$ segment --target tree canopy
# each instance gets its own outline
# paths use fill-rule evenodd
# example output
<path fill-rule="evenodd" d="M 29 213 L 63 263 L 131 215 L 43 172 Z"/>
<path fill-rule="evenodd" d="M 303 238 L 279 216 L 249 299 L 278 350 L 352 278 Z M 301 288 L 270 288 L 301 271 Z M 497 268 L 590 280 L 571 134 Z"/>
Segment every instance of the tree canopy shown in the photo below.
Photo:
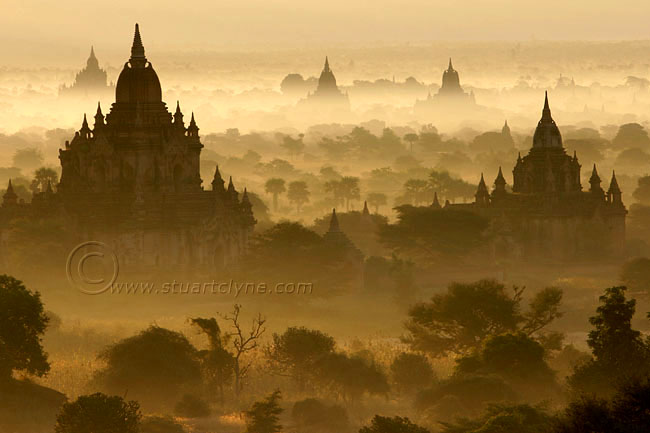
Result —
<path fill-rule="evenodd" d="M 0 275 L 0 382 L 10 378 L 13 371 L 19 371 L 38 376 L 43 376 L 49 371 L 50 367 L 42 345 L 42 337 L 48 324 L 48 319 L 41 301 L 39 292 L 33 292 L 26 288 L 21 281 L 7 275 Z"/>

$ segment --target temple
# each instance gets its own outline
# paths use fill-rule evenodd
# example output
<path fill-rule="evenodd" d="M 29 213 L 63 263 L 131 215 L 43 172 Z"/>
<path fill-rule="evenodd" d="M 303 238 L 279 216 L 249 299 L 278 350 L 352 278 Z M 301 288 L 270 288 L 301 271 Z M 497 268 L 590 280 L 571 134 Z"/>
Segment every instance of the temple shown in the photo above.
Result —
<path fill-rule="evenodd" d="M 60 95 L 70 95 L 95 96 L 99 95 L 103 92 L 110 91 L 114 89 L 113 83 L 108 84 L 107 76 L 107 72 L 99 67 L 99 63 L 94 51 L 94 47 L 91 47 L 90 54 L 86 64 L 86 67 L 77 73 L 73 84 L 69 86 L 63 85 L 60 89 Z"/>
<path fill-rule="evenodd" d="M 328 57 L 326 57 L 324 66 L 319 78 L 317 88 L 313 93 L 309 93 L 306 98 L 298 103 L 303 106 L 308 105 L 316 108 L 323 107 L 328 108 L 349 110 L 349 99 L 347 93 L 343 93 L 339 88 L 333 72 L 330 67 Z"/>
<path fill-rule="evenodd" d="M 501 169 L 496 176 L 493 188 L 490 192 L 482 174 L 473 204 L 447 204 L 444 209 L 450 208 L 478 213 L 491 220 L 491 231 L 494 235 L 492 246 L 495 258 L 535 258 L 543 261 L 592 260 L 623 256 L 625 245 L 625 221 L 627 212 L 621 197 L 621 191 L 613 172 L 607 192 L 601 186 L 601 179 L 594 164 L 589 184 L 589 189 L 584 192 L 581 183 L 581 166 L 575 153 L 571 156 L 566 154 L 559 129 L 552 117 L 548 99 L 546 95 L 541 118 L 535 130 L 532 147 L 526 156 L 519 155 L 513 170 L 513 183 L 510 189 Z"/>
<path fill-rule="evenodd" d="M 179 102 L 172 116 L 163 100 L 160 81 L 151 63 L 147 59 L 137 23 L 130 58 L 125 64 L 117 82 L 114 102 L 106 116 L 98 104 L 92 129 L 85 114 L 79 131 L 59 152 L 62 174 L 55 193 L 49 192 L 55 202 L 59 204 L 78 237 L 77 241 L 94 240 L 106 243 L 117 254 L 121 267 L 169 267 L 180 266 L 189 268 L 220 269 L 236 260 L 245 251 L 249 236 L 256 222 L 247 191 L 238 194 L 231 177 L 227 188 L 217 166 L 209 190 L 204 189 L 200 175 L 200 154 L 203 147 L 199 135 L 199 129 L 193 112 L 186 127 Z M 15 198 L 8 191 L 1 211 L 17 206 Z"/>
<path fill-rule="evenodd" d="M 453 67 L 451 57 L 447 69 L 443 71 L 441 86 L 436 94 L 429 93 L 425 99 L 416 99 L 414 106 L 414 114 L 424 120 L 428 120 L 433 116 L 448 119 L 464 120 L 469 116 L 481 115 L 482 117 L 487 118 L 487 113 L 483 107 L 479 107 L 476 103 L 473 91 L 466 93 L 460 83 L 459 73 Z"/>
<path fill-rule="evenodd" d="M 460 82 L 459 73 L 453 67 L 451 58 L 450 57 L 448 67 L 443 73 L 441 86 L 436 95 L 429 94 L 425 100 L 419 100 L 420 105 L 434 102 L 438 102 L 446 104 L 454 103 L 467 104 L 475 104 L 475 98 L 473 92 L 466 93 L 461 86 Z"/>

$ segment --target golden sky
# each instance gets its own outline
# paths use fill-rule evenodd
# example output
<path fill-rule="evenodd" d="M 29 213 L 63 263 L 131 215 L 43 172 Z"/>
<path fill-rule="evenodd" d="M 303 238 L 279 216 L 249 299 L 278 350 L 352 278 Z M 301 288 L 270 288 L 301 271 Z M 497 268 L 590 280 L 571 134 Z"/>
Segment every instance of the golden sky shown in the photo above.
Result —
<path fill-rule="evenodd" d="M 528 40 L 532 38 L 562 40 L 617 40 L 650 38 L 650 2 L 638 0 L 548 0 L 544 1 L 508 0 L 441 1 L 437 0 L 238 0 L 146 1 L 124 0 L 81 1 L 77 0 L 1 0 L 3 12 L 0 16 L 0 36 L 3 42 L 1 64 L 14 63 L 40 56 L 49 62 L 66 55 L 67 50 L 94 45 L 111 54 L 129 44 L 134 22 L 140 23 L 146 48 L 166 49 L 257 48 L 340 44 L 413 43 L 437 40 Z"/>

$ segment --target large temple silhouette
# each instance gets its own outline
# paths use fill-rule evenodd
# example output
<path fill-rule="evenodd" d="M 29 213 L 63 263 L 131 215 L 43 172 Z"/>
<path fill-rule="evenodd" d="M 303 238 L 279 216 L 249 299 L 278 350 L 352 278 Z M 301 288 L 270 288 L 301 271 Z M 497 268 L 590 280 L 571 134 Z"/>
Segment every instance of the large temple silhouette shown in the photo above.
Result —
<path fill-rule="evenodd" d="M 519 156 L 513 171 L 513 186 L 509 188 L 500 168 L 490 193 L 482 174 L 475 198 L 475 202 L 470 204 L 447 204 L 445 208 L 467 210 L 487 217 L 491 222 L 491 228 L 493 252 L 496 258 L 537 258 L 542 261 L 591 260 L 610 257 L 622 257 L 625 246 L 625 221 L 627 212 L 621 197 L 621 191 L 613 172 L 608 190 L 604 192 L 595 164 L 589 182 L 589 189 L 584 192 L 581 183 L 581 166 L 575 153 L 571 156 L 566 154 L 559 129 L 552 118 L 547 95 L 541 117 L 534 134 L 533 146 L 525 157 Z"/>
<path fill-rule="evenodd" d="M 160 81 L 151 63 L 146 57 L 137 23 L 130 56 L 124 66 L 116 85 L 115 100 L 105 117 L 98 104 L 92 129 L 85 115 L 80 129 L 58 154 L 63 172 L 55 193 L 50 190 L 42 193 L 51 205 L 52 213 L 61 211 L 76 233 L 79 241 L 92 240 L 104 242 L 117 254 L 121 266 L 180 266 L 218 269 L 236 260 L 245 250 L 249 236 L 256 222 L 246 190 L 240 195 L 236 190 L 231 179 L 226 188 L 217 166 L 210 191 L 203 188 L 199 168 L 202 145 L 199 136 L 199 130 L 193 114 L 187 127 L 178 102 L 173 116 L 163 101 Z M 32 205 L 18 203 L 10 193 L 5 199 L 0 214 L 33 214 Z"/>
<path fill-rule="evenodd" d="M 323 69 L 318 80 L 318 84 L 316 90 L 312 93 L 310 92 L 307 97 L 298 102 L 299 107 L 320 110 L 324 109 L 348 111 L 350 109 L 349 98 L 347 94 L 342 92 L 339 88 L 334 74 L 330 67 L 328 57 L 326 57 Z"/>
<path fill-rule="evenodd" d="M 108 84 L 107 71 L 100 68 L 99 63 L 94 51 L 94 47 L 91 47 L 89 58 L 87 60 L 86 67 L 76 74 L 75 81 L 69 86 L 63 85 L 60 89 L 60 94 L 64 96 L 68 95 L 95 96 L 101 95 L 102 92 L 112 91 L 115 88 L 113 83 Z"/>

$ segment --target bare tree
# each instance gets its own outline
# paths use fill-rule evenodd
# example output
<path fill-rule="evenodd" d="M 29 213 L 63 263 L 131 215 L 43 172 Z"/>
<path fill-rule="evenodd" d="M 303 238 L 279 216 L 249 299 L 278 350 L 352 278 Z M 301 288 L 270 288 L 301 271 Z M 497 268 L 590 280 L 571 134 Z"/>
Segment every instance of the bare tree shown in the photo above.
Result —
<path fill-rule="evenodd" d="M 238 399 L 242 388 L 243 379 L 245 378 L 252 364 L 253 361 L 243 362 L 242 358 L 245 354 L 253 351 L 258 348 L 258 341 L 267 328 L 263 327 L 266 321 L 260 313 L 253 319 L 251 328 L 249 332 L 244 331 L 241 322 L 240 314 L 241 310 L 241 305 L 235 304 L 231 313 L 222 316 L 224 320 L 230 322 L 232 331 L 226 334 L 231 340 L 234 350 L 234 359 L 235 391 L 236 398 Z"/>

